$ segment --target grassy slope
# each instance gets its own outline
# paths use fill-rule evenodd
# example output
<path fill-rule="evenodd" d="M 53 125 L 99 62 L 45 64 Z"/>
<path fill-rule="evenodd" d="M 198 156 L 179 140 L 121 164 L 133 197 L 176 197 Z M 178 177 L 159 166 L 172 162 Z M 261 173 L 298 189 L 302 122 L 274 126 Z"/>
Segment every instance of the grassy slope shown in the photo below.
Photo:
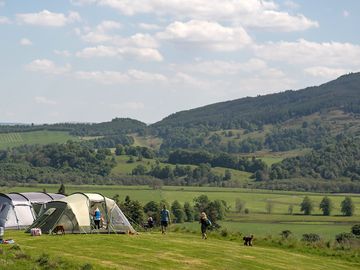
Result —
<path fill-rule="evenodd" d="M 32 132 L 12 133 L 4 133 L 0 134 L 0 149 L 5 149 L 9 147 L 13 147 L 26 144 L 39 144 L 60 143 L 64 143 L 69 140 L 77 141 L 80 138 L 71 135 L 67 132 L 55 131 L 36 131 Z"/>
<path fill-rule="evenodd" d="M 32 237 L 22 232 L 12 231 L 7 231 L 7 237 L 15 240 L 25 252 L 31 255 L 32 260 L 36 259 L 44 252 L 49 254 L 51 258 L 60 257 L 73 265 L 74 269 L 86 263 L 91 263 L 94 269 L 250 269 L 310 269 L 314 270 L 321 269 L 358 269 L 359 264 L 345 261 L 338 259 L 310 254 L 301 254 L 287 250 L 262 246 L 245 247 L 239 242 L 229 241 L 210 238 L 205 241 L 201 240 L 199 235 L 174 233 L 170 233 L 164 236 L 157 232 L 147 233 L 132 236 L 126 235 L 76 235 Z M 0 265 L 0 269 L 33 269 L 34 263 L 23 264 L 20 259 L 13 264 L 6 265 L 6 261 Z M 6 253 L 10 246 L 4 247 Z"/>
<path fill-rule="evenodd" d="M 136 161 L 132 163 L 128 163 L 129 157 L 127 156 L 115 156 L 116 162 L 117 160 L 117 165 L 112 170 L 112 174 L 116 175 L 127 174 L 131 174 L 132 170 L 138 165 L 144 165 L 149 170 L 151 167 L 151 165 L 155 165 L 156 161 L 153 159 L 146 159 L 144 158 L 140 161 Z M 224 175 L 225 171 L 225 170 L 229 170 L 231 173 L 232 177 L 231 179 L 235 181 L 242 182 L 246 182 L 251 180 L 250 178 L 252 174 L 250 173 L 240 171 L 236 170 L 217 167 L 213 168 L 212 167 L 212 171 L 217 174 Z M 171 164 L 164 163 L 160 163 L 160 166 L 165 166 L 167 165 L 175 169 L 175 165 Z M 190 167 L 194 168 L 197 166 L 191 165 L 190 166 Z M 133 158 L 136 160 L 136 157 Z"/>

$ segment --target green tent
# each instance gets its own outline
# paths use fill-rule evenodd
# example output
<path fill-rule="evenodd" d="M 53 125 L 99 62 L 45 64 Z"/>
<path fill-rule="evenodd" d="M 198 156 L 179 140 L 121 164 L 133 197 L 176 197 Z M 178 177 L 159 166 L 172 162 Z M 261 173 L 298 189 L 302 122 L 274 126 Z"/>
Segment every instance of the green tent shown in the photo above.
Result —
<path fill-rule="evenodd" d="M 40 228 L 43 233 L 51 233 L 55 227 L 60 225 L 64 228 L 66 233 L 89 233 L 93 232 L 124 233 L 137 233 L 135 231 L 121 210 L 114 201 L 100 194 L 92 193 L 74 193 L 74 194 L 59 200 L 49 202 L 43 205 L 39 216 L 28 229 L 27 233 L 33 228 Z M 99 229 L 95 229 L 93 218 L 94 213 L 96 208 L 99 208 L 102 217 L 101 228 Z"/>

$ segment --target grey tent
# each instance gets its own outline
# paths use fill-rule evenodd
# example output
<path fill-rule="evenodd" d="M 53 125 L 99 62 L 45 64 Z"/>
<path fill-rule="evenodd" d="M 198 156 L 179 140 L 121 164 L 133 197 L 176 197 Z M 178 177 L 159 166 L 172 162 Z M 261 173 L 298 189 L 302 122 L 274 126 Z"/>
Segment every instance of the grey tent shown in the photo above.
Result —
<path fill-rule="evenodd" d="M 28 229 L 29 232 L 33 228 L 40 228 L 43 233 L 51 233 L 57 226 L 61 225 L 64 229 L 66 233 L 88 233 L 95 232 L 118 233 L 136 233 L 131 224 L 117 205 L 112 199 L 107 198 L 100 194 L 94 193 L 75 193 L 67 197 L 57 200 L 51 201 L 43 205 L 40 215 Z M 96 208 L 99 208 L 102 215 L 102 220 L 101 229 L 95 229 L 93 217 Z"/>
<path fill-rule="evenodd" d="M 59 199 L 64 197 L 64 195 L 58 194 L 39 192 L 27 192 L 23 193 L 10 193 L 6 194 L 0 193 L 0 226 L 4 227 L 8 229 L 22 229 L 32 224 L 36 217 L 42 205 L 46 203 L 55 199 Z"/>

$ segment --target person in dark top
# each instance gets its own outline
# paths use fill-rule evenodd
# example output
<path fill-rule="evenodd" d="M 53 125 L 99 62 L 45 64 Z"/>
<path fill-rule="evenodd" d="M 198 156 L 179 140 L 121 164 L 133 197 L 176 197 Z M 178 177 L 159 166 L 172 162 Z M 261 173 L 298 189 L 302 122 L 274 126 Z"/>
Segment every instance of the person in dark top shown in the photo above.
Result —
<path fill-rule="evenodd" d="M 202 225 L 201 226 L 202 239 L 207 239 L 207 235 L 206 232 L 209 225 L 210 227 L 211 222 L 210 221 L 207 217 L 206 213 L 204 212 L 202 212 L 200 216 L 200 221 L 198 222 Z"/>
<path fill-rule="evenodd" d="M 168 210 L 167 210 L 165 205 L 164 204 L 163 208 L 160 213 L 161 223 L 161 228 L 162 234 L 166 234 L 166 230 L 168 225 L 170 222 L 170 215 Z"/>

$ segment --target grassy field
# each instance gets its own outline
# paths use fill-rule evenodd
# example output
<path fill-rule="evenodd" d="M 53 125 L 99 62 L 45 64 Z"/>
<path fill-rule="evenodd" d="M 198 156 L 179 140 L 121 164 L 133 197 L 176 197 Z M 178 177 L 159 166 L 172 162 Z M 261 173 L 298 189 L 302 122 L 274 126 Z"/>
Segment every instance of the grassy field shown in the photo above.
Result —
<path fill-rule="evenodd" d="M 259 269 L 297 269 L 302 270 L 359 269 L 360 263 L 346 261 L 338 257 L 322 256 L 309 253 L 300 253 L 293 250 L 262 246 L 244 247 L 240 241 L 232 241 L 214 238 L 210 236 L 208 240 L 201 240 L 199 234 L 188 234 L 171 232 L 166 235 L 162 235 L 158 232 L 144 233 L 137 235 L 106 235 L 96 234 L 55 236 L 43 235 L 39 237 L 33 237 L 18 231 L 6 231 L 6 237 L 14 239 L 21 249 L 16 251 L 11 245 L 0 245 L 0 268 L 9 270 L 18 269 L 24 270 L 29 269 L 142 269 L 244 269 L 252 270 Z"/>
<path fill-rule="evenodd" d="M 69 195 L 74 192 L 99 192 L 110 198 L 116 194 L 120 195 L 122 201 L 128 194 L 132 200 L 137 200 L 144 204 L 152 200 L 158 202 L 165 200 L 171 203 L 176 199 L 181 203 L 188 202 L 192 203 L 194 198 L 202 194 L 206 194 L 210 200 L 218 199 L 225 200 L 230 207 L 230 211 L 225 220 L 220 222 L 221 226 L 232 232 L 240 232 L 246 234 L 253 233 L 257 235 L 265 236 L 269 234 L 274 235 L 278 235 L 283 230 L 287 229 L 292 231 L 295 235 L 300 237 L 305 233 L 317 233 L 325 239 L 334 239 L 335 235 L 344 232 L 350 232 L 351 226 L 356 223 L 360 223 L 360 195 L 351 195 L 357 209 L 356 215 L 351 217 L 342 216 L 340 210 L 340 204 L 345 196 L 341 194 L 337 195 L 331 194 L 327 194 L 334 203 L 335 208 L 331 216 L 322 216 L 320 210 L 316 206 L 313 215 L 306 216 L 301 213 L 299 205 L 306 194 L 318 205 L 325 194 L 260 190 L 254 190 L 235 188 L 191 187 L 172 187 L 166 186 L 161 189 L 152 189 L 146 186 L 94 186 L 90 185 L 78 186 L 66 185 L 66 191 Z M 7 192 L 40 191 L 44 189 L 49 192 L 56 192 L 60 186 L 54 185 L 39 185 L 31 187 L 15 187 L 1 190 L 1 192 Z M 250 214 L 239 214 L 234 211 L 236 198 L 245 201 L 245 207 L 249 209 Z M 266 213 L 266 205 L 269 200 L 273 203 L 273 211 L 270 215 Z M 181 224 L 192 230 L 198 229 L 198 223 L 192 224 Z M 288 215 L 288 205 L 294 204 L 294 211 L 292 215 Z"/>
<path fill-rule="evenodd" d="M 64 143 L 69 140 L 78 141 L 79 139 L 78 137 L 72 136 L 67 132 L 57 131 L 36 131 L 32 132 L 10 133 L 0 133 L 0 149 L 5 149 L 9 147 L 13 147 L 22 145 L 27 144 L 39 144 L 60 143 Z"/>
<path fill-rule="evenodd" d="M 151 166 L 156 164 L 156 160 L 143 158 L 141 161 L 135 160 L 138 158 L 133 157 L 135 161 L 132 163 L 128 163 L 129 157 L 124 155 L 122 156 L 115 156 L 117 164 L 112 170 L 111 174 L 116 175 L 131 174 L 132 171 L 136 166 L 141 165 L 145 166 L 149 171 L 151 168 Z M 211 169 L 215 174 L 224 175 L 226 170 L 229 170 L 231 173 L 231 180 L 241 183 L 245 183 L 253 180 L 249 178 L 253 175 L 251 173 L 230 169 L 220 167 L 216 167 Z M 169 166 L 174 169 L 176 165 L 165 163 L 160 162 L 160 166 Z M 193 169 L 197 166 L 194 165 L 188 165 Z"/>

